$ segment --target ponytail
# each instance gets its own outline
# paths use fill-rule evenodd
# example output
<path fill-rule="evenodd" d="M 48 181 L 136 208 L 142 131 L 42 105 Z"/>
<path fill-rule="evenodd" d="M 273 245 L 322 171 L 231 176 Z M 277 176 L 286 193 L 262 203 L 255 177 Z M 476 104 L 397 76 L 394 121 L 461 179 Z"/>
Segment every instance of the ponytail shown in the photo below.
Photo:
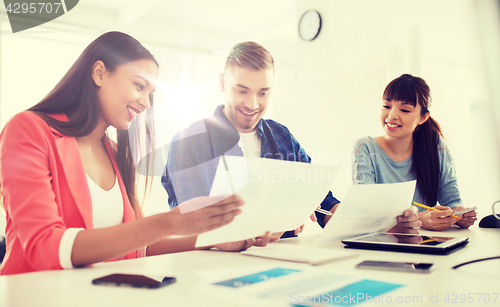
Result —
<path fill-rule="evenodd" d="M 441 175 L 438 148 L 439 140 L 443 135 L 440 126 L 430 115 L 426 122 L 418 126 L 413 133 L 413 143 L 412 170 L 417 178 L 417 187 L 421 193 L 424 200 L 427 205 L 432 207 L 436 205 L 438 199 Z"/>

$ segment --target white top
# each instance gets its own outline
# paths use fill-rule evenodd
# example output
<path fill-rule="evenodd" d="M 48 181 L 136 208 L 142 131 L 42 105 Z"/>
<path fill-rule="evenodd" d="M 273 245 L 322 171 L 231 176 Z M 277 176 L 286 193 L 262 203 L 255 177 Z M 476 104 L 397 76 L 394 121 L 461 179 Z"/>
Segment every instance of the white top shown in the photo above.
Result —
<path fill-rule="evenodd" d="M 115 182 L 112 188 L 107 191 L 103 189 L 98 185 L 87 175 L 87 180 L 92 200 L 93 224 L 94 229 L 118 225 L 123 222 L 123 200 L 117 179 L 115 175 Z M 59 257 L 60 263 L 63 268 L 72 268 L 71 255 L 73 246 L 76 236 L 84 228 L 67 228 L 62 237 L 59 248 Z"/>
<path fill-rule="evenodd" d="M 257 134 L 257 130 L 252 131 L 254 132 L 246 133 L 239 133 L 240 138 L 239 145 L 242 149 L 245 157 L 261 158 L 261 139 L 259 135 Z"/>
<path fill-rule="evenodd" d="M 112 188 L 107 191 L 103 189 L 98 185 L 87 175 L 87 179 L 92 200 L 93 224 L 93 228 L 95 229 L 118 225 L 123 222 L 123 200 L 117 179 L 115 175 L 115 182 Z"/>

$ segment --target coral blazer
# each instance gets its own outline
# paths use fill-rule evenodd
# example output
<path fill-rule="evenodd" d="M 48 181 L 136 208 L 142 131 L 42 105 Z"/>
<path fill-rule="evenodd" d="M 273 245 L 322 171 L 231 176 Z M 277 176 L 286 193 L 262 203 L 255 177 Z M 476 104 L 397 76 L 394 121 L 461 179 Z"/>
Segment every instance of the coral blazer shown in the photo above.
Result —
<path fill-rule="evenodd" d="M 0 183 L 2 187 L 3 204 L 6 212 L 6 237 L 7 249 L 5 257 L 0 267 L 0 274 L 4 275 L 43 270 L 61 269 L 59 258 L 59 248 L 61 237 L 67 228 L 93 229 L 91 197 L 83 164 L 75 137 L 71 137 L 63 135 L 51 127 L 40 117 L 33 112 L 25 111 L 14 116 L 5 126 L 0 136 Z M 135 215 L 130 203 L 115 161 L 115 148 L 111 149 L 105 136 L 103 142 L 114 166 L 123 199 L 124 213 L 124 222 L 135 220 Z M 138 252 L 132 252 L 119 259 L 136 258 Z M 54 118 L 63 121 L 68 121 L 66 115 L 53 115 Z"/>

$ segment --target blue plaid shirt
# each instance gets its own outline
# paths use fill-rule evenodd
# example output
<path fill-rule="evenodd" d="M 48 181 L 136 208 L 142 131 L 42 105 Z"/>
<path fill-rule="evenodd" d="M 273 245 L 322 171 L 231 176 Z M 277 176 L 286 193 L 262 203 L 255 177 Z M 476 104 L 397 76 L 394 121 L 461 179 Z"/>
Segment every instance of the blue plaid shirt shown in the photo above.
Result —
<path fill-rule="evenodd" d="M 227 118 L 223 112 L 224 105 L 219 105 L 211 117 L 194 123 L 188 128 L 181 131 L 175 135 L 170 145 L 167 163 L 161 181 L 169 196 L 168 201 L 171 208 L 185 201 L 195 197 L 209 195 L 219 160 L 220 155 L 243 156 L 243 151 L 238 145 L 239 136 L 237 131 Z M 267 158 L 310 163 L 311 159 L 286 127 L 272 120 L 261 119 L 257 125 L 256 130 L 261 139 L 261 158 Z M 321 204 L 322 209 L 329 210 L 339 202 L 330 191 Z M 316 212 L 319 225 L 324 228 L 324 214 Z M 294 236 L 293 231 L 288 231 L 282 237 Z"/>

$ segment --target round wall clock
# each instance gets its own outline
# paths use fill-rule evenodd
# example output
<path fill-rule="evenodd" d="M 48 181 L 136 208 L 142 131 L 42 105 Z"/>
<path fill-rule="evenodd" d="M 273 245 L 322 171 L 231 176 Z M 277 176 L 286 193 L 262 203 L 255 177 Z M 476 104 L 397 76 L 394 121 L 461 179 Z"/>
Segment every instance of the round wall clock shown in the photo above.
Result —
<path fill-rule="evenodd" d="M 302 16 L 299 22 L 299 34 L 301 38 L 307 41 L 311 41 L 315 39 L 319 34 L 321 29 L 322 23 L 321 17 L 318 11 L 312 10 L 307 10 Z"/>

